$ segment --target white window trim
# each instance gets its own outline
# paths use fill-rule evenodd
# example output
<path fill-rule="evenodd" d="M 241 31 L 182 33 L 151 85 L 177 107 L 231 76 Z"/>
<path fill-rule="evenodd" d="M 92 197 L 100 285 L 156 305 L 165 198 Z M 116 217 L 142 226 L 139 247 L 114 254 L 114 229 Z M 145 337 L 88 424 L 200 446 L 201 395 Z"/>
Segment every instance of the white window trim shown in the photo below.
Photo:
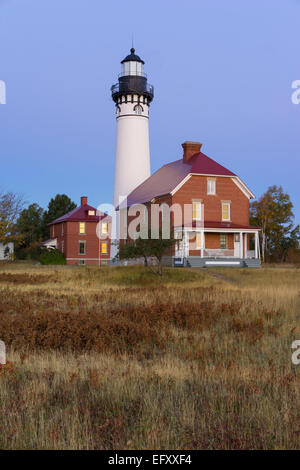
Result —
<path fill-rule="evenodd" d="M 214 178 L 207 178 L 207 195 L 216 195 L 216 179 Z M 214 192 L 211 192 L 211 190 L 210 183 L 214 183 Z"/>
<path fill-rule="evenodd" d="M 223 250 L 227 250 L 228 248 L 228 237 L 227 233 L 220 233 L 220 249 Z M 221 237 L 222 235 L 226 237 L 226 246 L 225 248 L 221 248 Z"/>
<path fill-rule="evenodd" d="M 221 207 L 222 213 L 222 221 L 227 222 L 231 220 L 231 203 L 227 201 L 222 201 L 222 209 Z M 224 219 L 223 216 L 223 205 L 228 205 L 228 219 Z"/>
<path fill-rule="evenodd" d="M 86 235 L 86 222 L 79 222 L 79 228 L 78 226 L 79 231 L 79 235 Z M 84 224 L 84 233 L 80 231 L 80 224 Z"/>
<path fill-rule="evenodd" d="M 78 243 L 78 253 L 80 256 L 84 256 L 86 253 L 86 241 L 84 240 L 79 240 Z M 83 243 L 84 245 L 84 253 L 80 253 L 80 244 Z"/>
<path fill-rule="evenodd" d="M 101 245 L 101 254 L 104 255 L 108 255 L 108 243 L 106 242 L 102 242 Z M 105 244 L 106 246 L 106 252 L 104 252 L 103 253 L 102 248 Z"/>
<path fill-rule="evenodd" d="M 192 201 L 192 220 L 197 221 L 201 221 L 202 219 L 202 201 L 199 201 L 196 200 Z M 194 204 L 198 204 L 200 207 L 200 213 L 199 217 L 196 217 L 195 219 L 193 212 L 194 214 L 194 212 L 193 208 Z"/>
<path fill-rule="evenodd" d="M 101 225 L 101 233 L 104 234 L 108 234 L 109 229 L 108 224 L 108 222 L 102 222 Z M 106 226 L 106 230 L 104 230 L 104 226 Z"/>

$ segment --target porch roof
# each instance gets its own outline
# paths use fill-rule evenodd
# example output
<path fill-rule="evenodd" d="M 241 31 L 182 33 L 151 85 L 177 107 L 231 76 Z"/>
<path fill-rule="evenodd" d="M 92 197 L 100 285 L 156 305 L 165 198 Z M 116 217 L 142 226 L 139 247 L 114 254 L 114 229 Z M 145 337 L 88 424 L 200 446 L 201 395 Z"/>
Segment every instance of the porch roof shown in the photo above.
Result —
<path fill-rule="evenodd" d="M 175 227 L 176 228 L 198 228 L 211 229 L 211 230 L 215 229 L 219 231 L 222 230 L 226 231 L 227 230 L 231 230 L 229 231 L 236 230 L 240 231 L 247 230 L 260 231 L 261 229 L 259 227 L 242 225 L 230 222 L 214 221 L 204 221 L 204 223 L 200 221 L 194 221 L 189 224 L 190 223 L 188 223 L 184 225 Z"/>

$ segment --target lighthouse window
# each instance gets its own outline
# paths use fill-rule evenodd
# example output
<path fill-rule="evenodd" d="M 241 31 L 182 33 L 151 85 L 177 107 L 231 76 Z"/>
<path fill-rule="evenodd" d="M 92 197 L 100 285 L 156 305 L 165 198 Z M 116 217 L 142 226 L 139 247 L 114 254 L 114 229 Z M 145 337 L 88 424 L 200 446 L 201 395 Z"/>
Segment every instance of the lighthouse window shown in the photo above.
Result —
<path fill-rule="evenodd" d="M 139 115 L 141 115 L 143 111 L 143 109 L 141 105 L 136 105 L 134 108 L 135 113 Z"/>

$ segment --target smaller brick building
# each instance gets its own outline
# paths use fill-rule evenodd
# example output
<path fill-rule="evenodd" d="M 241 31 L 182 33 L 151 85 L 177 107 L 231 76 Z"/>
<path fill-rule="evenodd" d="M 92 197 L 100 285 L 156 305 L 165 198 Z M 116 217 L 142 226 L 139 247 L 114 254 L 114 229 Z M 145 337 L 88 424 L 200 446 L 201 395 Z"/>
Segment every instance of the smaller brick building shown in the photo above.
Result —
<path fill-rule="evenodd" d="M 55 247 L 63 253 L 68 265 L 107 265 L 110 261 L 110 244 L 111 222 L 111 217 L 103 213 L 99 213 L 96 208 L 88 205 L 87 197 L 81 197 L 81 205 L 68 213 L 50 223 L 50 240 L 45 241 L 43 246 Z"/>

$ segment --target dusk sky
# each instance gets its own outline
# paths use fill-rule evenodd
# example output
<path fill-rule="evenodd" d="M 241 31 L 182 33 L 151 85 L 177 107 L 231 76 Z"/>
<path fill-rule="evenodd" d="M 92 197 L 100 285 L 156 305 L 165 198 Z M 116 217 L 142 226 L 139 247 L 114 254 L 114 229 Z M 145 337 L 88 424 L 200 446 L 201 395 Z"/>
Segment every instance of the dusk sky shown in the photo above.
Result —
<path fill-rule="evenodd" d="M 291 195 L 297 222 L 300 223 L 299 171 L 300 141 L 300 106 L 292 103 L 292 82 L 300 79 L 300 0 L 203 0 L 125 1 L 103 2 L 98 0 L 0 0 L 0 79 L 6 82 L 8 103 L 0 106 L 0 148 L 1 168 L 0 189 L 22 193 L 28 204 L 34 202 L 45 208 L 51 197 L 63 192 L 78 204 L 81 195 L 87 195 L 91 204 L 112 203 L 116 128 L 114 104 L 109 89 L 117 81 L 121 60 L 129 53 L 133 34 L 135 51 L 144 61 L 149 83 L 154 85 L 155 97 L 150 109 L 150 148 L 152 173 L 161 166 L 182 156 L 181 143 L 187 140 L 201 141 L 204 153 L 239 175 L 258 198 L 271 184 L 281 185 Z"/>

